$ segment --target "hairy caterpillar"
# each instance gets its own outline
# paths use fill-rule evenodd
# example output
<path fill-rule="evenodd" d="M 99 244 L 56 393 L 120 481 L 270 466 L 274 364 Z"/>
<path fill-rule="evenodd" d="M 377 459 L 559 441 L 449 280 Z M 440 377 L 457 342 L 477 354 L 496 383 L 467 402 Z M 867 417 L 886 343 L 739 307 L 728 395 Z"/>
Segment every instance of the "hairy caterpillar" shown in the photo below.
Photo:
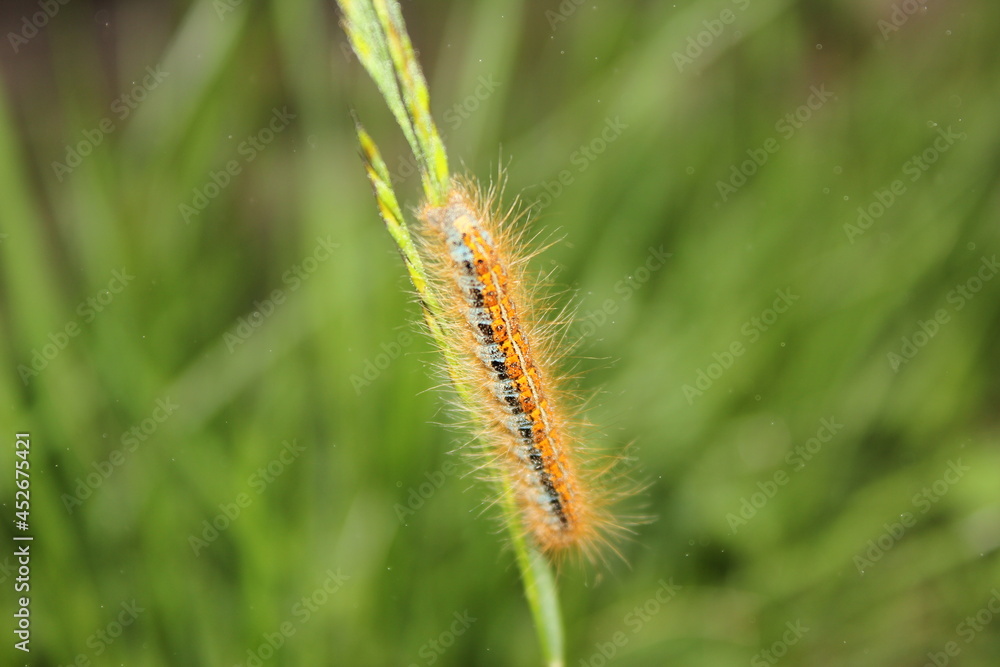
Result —
<path fill-rule="evenodd" d="M 535 288 L 521 275 L 527 258 L 503 217 L 492 207 L 493 193 L 483 197 L 472 182 L 450 179 L 443 143 L 430 113 L 427 85 L 407 34 L 396 0 L 338 0 L 345 14 L 344 26 L 356 54 L 374 79 L 415 155 L 426 202 L 417 214 L 423 223 L 423 251 L 416 251 L 392 186 L 390 174 L 373 140 L 357 122 L 357 130 L 365 166 L 381 215 L 402 256 L 425 311 L 425 320 L 434 339 L 445 349 L 446 366 L 460 395 L 459 406 L 467 410 L 490 454 L 483 468 L 498 471 L 512 493 L 504 493 L 505 516 L 512 516 L 511 496 L 523 521 L 512 521 L 516 544 L 523 544 L 517 524 L 524 525 L 542 551 L 558 555 L 575 548 L 593 560 L 610 535 L 628 530 L 607 512 L 611 495 L 601 483 L 605 476 L 590 451 L 585 455 L 566 412 L 551 361 L 554 338 L 535 319 L 528 298 Z"/>
<path fill-rule="evenodd" d="M 474 390 L 473 418 L 483 430 L 495 461 L 511 481 L 525 526 L 543 550 L 552 553 L 576 547 L 592 559 L 598 545 L 615 526 L 605 508 L 606 494 L 599 490 L 597 473 L 582 464 L 567 422 L 551 366 L 547 340 L 529 308 L 528 289 L 522 275 L 524 259 L 517 259 L 517 243 L 492 208 L 489 198 L 481 197 L 469 182 L 456 181 L 442 206 L 424 205 L 418 214 L 423 223 L 424 251 L 443 309 L 442 318 L 454 356 L 463 364 Z"/>

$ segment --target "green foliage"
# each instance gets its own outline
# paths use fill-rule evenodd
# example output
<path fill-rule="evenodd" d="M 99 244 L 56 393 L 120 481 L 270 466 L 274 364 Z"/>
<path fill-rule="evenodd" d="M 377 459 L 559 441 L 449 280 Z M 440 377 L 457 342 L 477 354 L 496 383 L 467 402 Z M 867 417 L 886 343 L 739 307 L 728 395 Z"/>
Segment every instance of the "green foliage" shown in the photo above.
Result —
<path fill-rule="evenodd" d="M 622 547 L 630 565 L 601 570 L 567 563 L 556 572 L 564 611 L 566 664 L 647 666 L 763 664 L 787 649 L 776 665 L 882 665 L 995 664 L 1000 620 L 988 609 L 999 577 L 998 346 L 1000 301 L 990 262 L 998 253 L 996 100 L 1000 98 L 996 2 L 932 3 L 909 15 L 900 2 L 539 3 L 487 1 L 403 4 L 411 37 L 434 97 L 429 107 L 457 170 L 487 180 L 499 163 L 508 171 L 507 192 L 537 206 L 529 226 L 562 239 L 530 264 L 572 290 L 580 321 L 570 329 L 582 390 L 602 389 L 588 410 L 600 445 L 633 448 L 649 487 L 646 511 L 658 518 Z M 93 7 L 70 1 L 15 53 L 6 35 L 23 29 L 21 15 L 6 8 L 0 69 L 0 355 L 0 421 L 5 428 L 0 614 L 13 619 L 13 433 L 32 432 L 32 664 L 169 665 L 242 665 L 277 632 L 285 639 L 263 665 L 428 665 L 537 665 L 540 655 L 511 552 L 466 460 L 429 368 L 438 352 L 411 328 L 419 313 L 400 262 L 373 210 L 371 189 L 359 164 L 352 108 L 383 151 L 382 179 L 394 184 L 399 219 L 426 195 L 405 139 L 348 46 L 331 2 L 283 0 L 266 3 L 168 3 Z M 111 644 L 99 639 L 133 601 L 142 610 Z M 18 373 L 37 353 L 47 364 L 25 384 Z M 208 521 L 229 526 L 195 553 Z M 23 664 L 7 633 L 0 664 Z M 87 477 L 100 482 L 69 512 L 64 499 L 88 489 Z M 170 74 L 140 93 L 149 68 Z"/>

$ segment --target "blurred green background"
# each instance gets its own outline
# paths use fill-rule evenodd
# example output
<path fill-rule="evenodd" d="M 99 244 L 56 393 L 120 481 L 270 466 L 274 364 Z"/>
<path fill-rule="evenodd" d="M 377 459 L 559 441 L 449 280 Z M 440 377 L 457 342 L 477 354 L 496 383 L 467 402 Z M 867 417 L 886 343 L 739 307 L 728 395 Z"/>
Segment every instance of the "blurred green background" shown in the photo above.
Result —
<path fill-rule="evenodd" d="M 589 412 L 600 445 L 619 451 L 632 442 L 651 522 L 621 547 L 629 566 L 564 566 L 559 575 L 571 665 L 993 665 L 1000 650 L 1000 469 L 998 403 L 1000 164 L 1000 6 L 987 0 L 632 2 L 405 2 L 403 9 L 430 83 L 433 107 L 455 168 L 487 181 L 505 166 L 508 194 L 536 207 L 528 227 L 561 240 L 533 261 L 532 271 L 552 271 L 581 318 L 570 338 L 583 340 L 566 364 L 582 369 L 581 390 L 599 392 Z M 3 536 L 3 665 L 533 665 L 541 658 L 511 553 L 455 431 L 401 263 L 378 217 L 356 150 L 349 110 L 355 109 L 382 148 L 406 205 L 419 205 L 419 185 L 400 133 L 370 80 L 349 52 L 330 0 L 127 3 L 5 2 L 0 49 L 0 285 Z M 14 433 L 31 433 L 31 654 L 14 651 Z"/>

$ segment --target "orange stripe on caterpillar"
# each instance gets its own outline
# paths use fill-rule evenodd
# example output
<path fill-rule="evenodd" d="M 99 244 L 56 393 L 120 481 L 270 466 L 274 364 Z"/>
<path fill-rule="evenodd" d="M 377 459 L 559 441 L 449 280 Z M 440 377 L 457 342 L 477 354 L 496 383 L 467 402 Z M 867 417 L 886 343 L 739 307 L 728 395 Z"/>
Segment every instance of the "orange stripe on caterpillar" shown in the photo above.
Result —
<path fill-rule="evenodd" d="M 489 211 L 462 185 L 455 185 L 444 206 L 425 205 L 420 214 L 427 243 L 428 266 L 436 273 L 445 308 L 445 325 L 456 342 L 456 351 L 473 372 L 479 402 L 476 417 L 492 436 L 499 462 L 507 469 L 525 524 L 541 548 L 551 551 L 578 546 L 588 554 L 602 522 L 585 479 L 581 479 L 565 423 L 555 404 L 555 388 L 544 363 L 536 358 L 535 341 L 525 310 L 517 267 L 508 257 L 505 239 Z"/>

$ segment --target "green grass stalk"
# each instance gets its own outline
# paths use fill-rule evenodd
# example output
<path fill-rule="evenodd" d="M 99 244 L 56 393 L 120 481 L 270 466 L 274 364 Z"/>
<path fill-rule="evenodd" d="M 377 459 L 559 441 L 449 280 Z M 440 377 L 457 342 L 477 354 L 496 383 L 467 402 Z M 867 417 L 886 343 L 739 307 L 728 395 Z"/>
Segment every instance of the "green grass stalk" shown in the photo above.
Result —
<path fill-rule="evenodd" d="M 337 0 L 344 14 L 343 25 L 356 54 L 375 82 L 401 128 L 417 160 L 425 195 L 430 204 L 439 205 L 445 201 L 450 185 L 446 151 L 429 110 L 429 94 L 424 76 L 415 56 L 398 4 L 393 0 Z M 402 256 L 412 283 L 420 298 L 428 326 L 440 349 L 445 350 L 447 366 L 460 401 L 471 404 L 471 389 L 457 378 L 455 359 L 451 358 L 439 324 L 440 306 L 427 284 L 427 277 L 391 183 L 390 175 L 376 145 L 360 123 L 355 123 L 367 175 L 372 185 L 380 214 Z M 555 580 L 548 560 L 526 537 L 509 481 L 503 477 L 501 506 L 546 664 L 550 667 L 561 667 L 564 663 L 564 636 Z"/>

